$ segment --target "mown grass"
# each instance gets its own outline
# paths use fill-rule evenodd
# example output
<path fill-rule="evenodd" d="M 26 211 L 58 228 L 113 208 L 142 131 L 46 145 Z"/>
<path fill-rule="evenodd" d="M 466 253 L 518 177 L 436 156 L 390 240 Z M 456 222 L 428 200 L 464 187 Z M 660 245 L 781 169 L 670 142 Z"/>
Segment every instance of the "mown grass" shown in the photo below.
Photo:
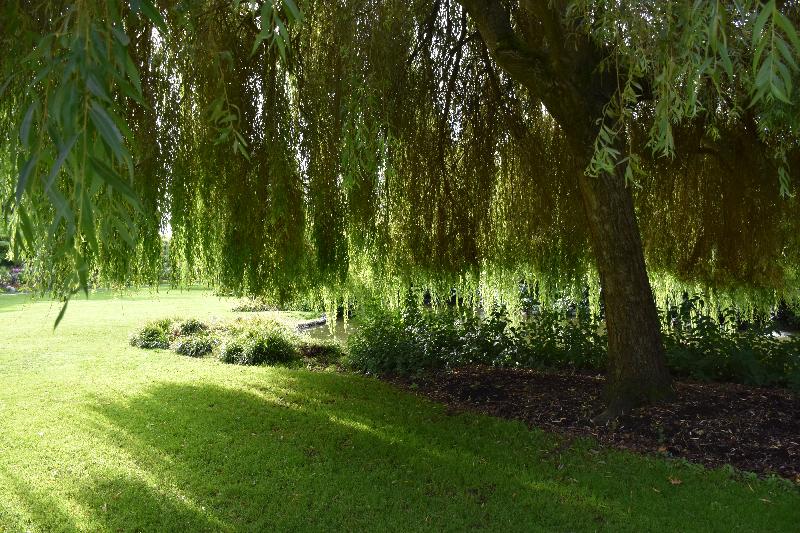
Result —
<path fill-rule="evenodd" d="M 722 470 L 710 471 L 683 463 L 600 449 L 587 440 L 568 445 L 556 437 L 514 423 L 471 414 L 449 414 L 444 408 L 361 376 L 296 369 L 226 365 L 211 358 L 194 359 L 166 351 L 146 351 L 128 346 L 127 335 L 145 321 L 166 316 L 230 317 L 232 302 L 198 291 L 151 294 L 145 291 L 121 299 L 107 294 L 72 303 L 60 328 L 51 330 L 59 305 L 48 302 L 31 302 L 24 296 L 0 297 L 0 531 L 279 531 L 345 530 L 350 531 L 458 531 L 478 529 L 503 531 L 795 531 L 800 520 L 800 492 L 778 482 L 732 478 Z M 288 322 L 300 317 L 281 315 Z"/>

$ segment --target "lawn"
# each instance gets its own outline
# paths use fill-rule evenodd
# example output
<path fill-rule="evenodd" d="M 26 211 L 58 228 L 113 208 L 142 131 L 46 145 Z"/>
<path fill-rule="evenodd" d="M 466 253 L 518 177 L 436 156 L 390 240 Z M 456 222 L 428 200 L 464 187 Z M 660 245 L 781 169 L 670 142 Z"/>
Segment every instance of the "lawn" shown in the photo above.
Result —
<path fill-rule="evenodd" d="M 722 470 L 710 471 L 684 463 L 600 449 L 588 440 L 567 445 L 557 437 L 514 423 L 471 414 L 449 414 L 445 408 L 394 389 L 374 379 L 348 374 L 269 367 L 242 367 L 222 364 L 211 358 L 193 359 L 165 351 L 145 351 L 128 346 L 127 335 L 146 320 L 168 316 L 231 317 L 232 302 L 199 290 L 163 292 L 116 297 L 105 293 L 73 302 L 56 332 L 51 328 L 60 306 L 51 302 L 32 302 L 25 296 L 0 296 L 0 531 L 296 531 L 335 530 L 358 531 L 486 530 L 505 531 L 796 531 L 800 520 L 800 492 L 784 483 L 733 477 Z M 290 323 L 301 316 L 280 315 Z"/>

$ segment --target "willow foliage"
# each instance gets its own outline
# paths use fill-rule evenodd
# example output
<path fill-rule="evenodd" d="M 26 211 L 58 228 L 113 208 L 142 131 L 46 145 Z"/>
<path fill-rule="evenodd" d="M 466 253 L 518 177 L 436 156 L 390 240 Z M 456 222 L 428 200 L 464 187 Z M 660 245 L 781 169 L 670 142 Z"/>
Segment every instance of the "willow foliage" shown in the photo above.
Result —
<path fill-rule="evenodd" d="M 204 280 L 231 291 L 285 299 L 301 293 L 401 295 L 410 284 L 448 298 L 452 287 L 501 296 L 515 292 L 520 279 L 538 282 L 543 298 L 597 286 L 576 176 L 623 166 L 635 198 L 649 269 L 662 297 L 689 286 L 735 300 L 767 302 L 797 294 L 800 259 L 800 207 L 792 191 L 800 168 L 797 141 L 800 113 L 798 8 L 795 2 L 707 2 L 575 1 L 567 10 L 571 32 L 588 34 L 606 49 L 608 70 L 623 74 L 602 118 L 592 161 L 578 158 L 541 102 L 497 68 L 467 12 L 454 0 L 237 1 L 225 0 L 87 0 L 35 2 L 10 0 L 2 8 L 0 79 L 0 191 L 16 254 L 30 261 L 41 287 L 66 295 L 93 283 L 155 283 L 160 270 L 161 232 L 169 227 L 175 282 Z M 514 23 L 528 31 L 538 31 L 522 8 L 514 10 Z"/>

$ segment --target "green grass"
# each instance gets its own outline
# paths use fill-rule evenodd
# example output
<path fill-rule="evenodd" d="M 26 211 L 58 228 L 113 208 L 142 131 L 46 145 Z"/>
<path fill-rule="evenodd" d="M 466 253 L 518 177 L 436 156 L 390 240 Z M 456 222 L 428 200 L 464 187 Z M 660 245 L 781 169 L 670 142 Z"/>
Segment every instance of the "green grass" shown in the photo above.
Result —
<path fill-rule="evenodd" d="M 443 407 L 395 390 L 375 380 L 352 375 L 281 368 L 228 366 L 210 358 L 194 359 L 166 351 L 145 351 L 128 346 L 127 334 L 147 320 L 168 316 L 229 317 L 232 303 L 199 291 L 152 294 L 145 292 L 121 299 L 107 293 L 72 303 L 59 329 L 51 331 L 59 304 L 29 301 L 25 296 L 0 297 L 0 531 L 217 531 L 291 530 L 402 531 L 442 530 L 553 531 L 795 531 L 800 520 L 800 492 L 777 481 L 735 480 L 721 470 L 710 471 L 683 463 L 600 449 L 587 440 L 566 447 L 558 438 L 514 423 L 471 414 L 449 415 Z M 288 322 L 302 317 L 282 315 Z"/>

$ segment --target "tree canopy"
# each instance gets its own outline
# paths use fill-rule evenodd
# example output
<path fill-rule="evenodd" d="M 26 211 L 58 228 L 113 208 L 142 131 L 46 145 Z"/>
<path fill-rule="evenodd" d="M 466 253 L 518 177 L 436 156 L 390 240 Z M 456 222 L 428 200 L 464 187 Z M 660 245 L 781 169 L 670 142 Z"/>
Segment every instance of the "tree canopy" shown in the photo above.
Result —
<path fill-rule="evenodd" d="M 800 208 L 793 192 L 800 166 L 797 144 L 800 124 L 799 9 L 794 1 L 677 2 L 635 1 L 516 2 L 367 0 L 320 1 L 144 0 L 9 0 L 2 7 L 0 78 L 0 191 L 16 254 L 27 258 L 40 285 L 65 296 L 91 283 L 155 282 L 160 271 L 161 231 L 171 229 L 175 281 L 206 280 L 231 291 L 284 299 L 313 290 L 340 295 L 367 291 L 393 297 L 410 284 L 449 294 L 452 287 L 516 292 L 519 279 L 538 282 L 543 299 L 599 285 L 577 176 L 621 171 L 634 197 L 651 282 L 662 299 L 683 288 L 701 289 L 722 299 L 765 303 L 799 294 Z M 569 110 L 592 117 L 591 151 L 580 151 L 571 135 Z M 559 69 L 586 63 L 586 77 L 565 88 Z M 526 69 L 537 74 L 535 84 L 520 83 Z M 482 9 L 488 17 L 469 16 Z"/>

